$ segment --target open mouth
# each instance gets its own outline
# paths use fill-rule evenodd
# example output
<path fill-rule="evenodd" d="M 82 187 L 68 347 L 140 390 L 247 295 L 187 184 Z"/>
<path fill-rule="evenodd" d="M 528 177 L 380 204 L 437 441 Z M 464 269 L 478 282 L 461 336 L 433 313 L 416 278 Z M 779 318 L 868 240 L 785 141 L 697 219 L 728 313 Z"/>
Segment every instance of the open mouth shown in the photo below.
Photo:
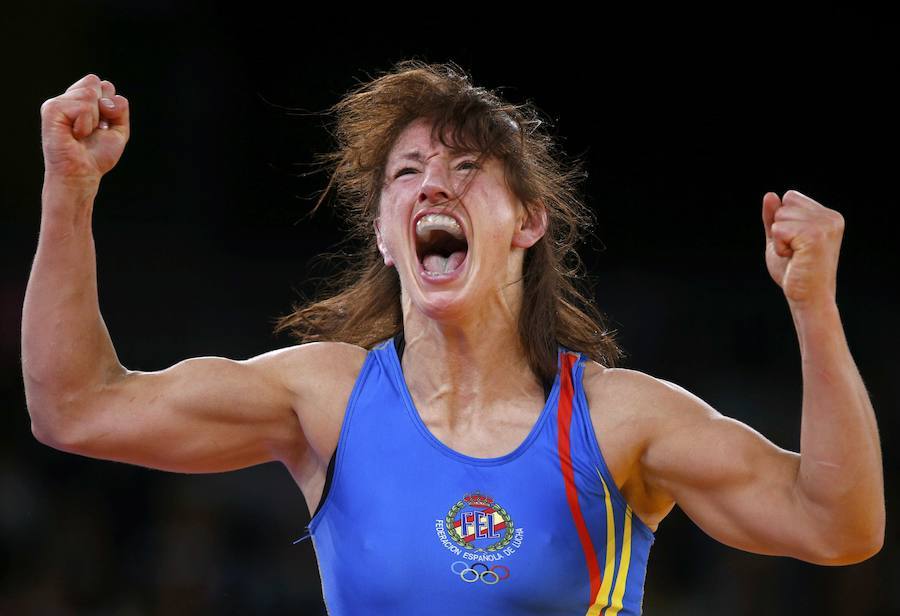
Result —
<path fill-rule="evenodd" d="M 416 253 L 426 275 L 436 277 L 447 275 L 459 269 L 464 261 L 468 251 L 468 243 L 458 222 L 450 216 L 443 214 L 427 214 L 416 221 Z"/>

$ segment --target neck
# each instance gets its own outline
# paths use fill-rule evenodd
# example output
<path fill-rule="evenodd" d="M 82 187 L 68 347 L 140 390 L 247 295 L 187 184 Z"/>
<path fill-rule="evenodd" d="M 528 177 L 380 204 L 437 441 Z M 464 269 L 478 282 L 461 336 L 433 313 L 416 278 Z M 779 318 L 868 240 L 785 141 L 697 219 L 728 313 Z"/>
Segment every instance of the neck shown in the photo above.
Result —
<path fill-rule="evenodd" d="M 514 401 L 532 401 L 537 397 L 543 398 L 543 388 L 531 369 L 520 341 L 515 318 L 476 319 L 461 323 L 446 323 L 408 312 L 404 319 L 405 348 L 401 359 L 405 380 L 420 413 L 443 420 L 450 429 L 464 429 L 473 420 L 480 421 L 494 409 Z"/>

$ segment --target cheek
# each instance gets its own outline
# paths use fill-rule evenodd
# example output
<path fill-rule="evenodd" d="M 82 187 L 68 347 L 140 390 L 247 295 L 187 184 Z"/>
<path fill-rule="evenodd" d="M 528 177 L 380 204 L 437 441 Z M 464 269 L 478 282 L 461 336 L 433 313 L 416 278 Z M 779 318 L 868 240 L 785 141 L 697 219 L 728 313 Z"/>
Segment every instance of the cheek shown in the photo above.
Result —
<path fill-rule="evenodd" d="M 492 261 L 505 262 L 509 255 L 511 249 L 512 239 L 512 230 L 510 221 L 506 219 L 491 218 L 482 227 L 483 233 L 478 235 L 477 242 L 481 253 L 485 254 Z"/>
<path fill-rule="evenodd" d="M 486 230 L 486 233 L 483 239 L 486 246 L 493 250 L 500 251 L 504 248 L 504 244 L 509 238 L 504 227 L 500 224 L 496 223 L 494 224 L 489 224 Z"/>
<path fill-rule="evenodd" d="M 516 223 L 515 214 L 514 210 L 511 204 L 502 201 L 503 197 L 487 198 L 486 203 L 493 204 L 489 212 L 487 213 L 485 229 L 487 237 L 492 244 L 504 249 L 508 249 L 511 243 Z"/>

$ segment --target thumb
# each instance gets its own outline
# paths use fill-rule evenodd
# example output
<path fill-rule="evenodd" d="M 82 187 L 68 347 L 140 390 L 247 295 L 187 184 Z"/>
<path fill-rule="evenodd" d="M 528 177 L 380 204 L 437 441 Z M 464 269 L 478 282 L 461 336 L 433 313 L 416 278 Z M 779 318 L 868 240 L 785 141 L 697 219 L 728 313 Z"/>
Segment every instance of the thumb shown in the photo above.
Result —
<path fill-rule="evenodd" d="M 775 192 L 767 192 L 763 198 L 763 206 L 762 215 L 767 245 L 772 238 L 772 232 L 771 227 L 774 222 L 775 212 L 782 204 L 781 200 Z"/>
<path fill-rule="evenodd" d="M 130 132 L 130 104 L 127 98 L 121 95 L 117 94 L 105 100 L 112 101 L 113 107 L 106 106 L 102 98 L 99 106 L 101 118 L 100 128 L 112 129 L 121 133 L 127 140 Z"/>

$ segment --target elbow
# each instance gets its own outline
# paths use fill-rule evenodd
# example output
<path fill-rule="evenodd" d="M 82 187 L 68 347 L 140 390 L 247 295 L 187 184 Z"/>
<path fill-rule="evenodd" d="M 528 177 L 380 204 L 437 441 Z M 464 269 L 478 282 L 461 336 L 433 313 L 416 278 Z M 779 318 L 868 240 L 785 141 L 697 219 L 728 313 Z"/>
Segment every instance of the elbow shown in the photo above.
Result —
<path fill-rule="evenodd" d="M 36 440 L 42 444 L 48 445 L 51 438 L 50 434 L 45 425 L 35 420 L 32 414 L 31 423 L 31 433 Z"/>
<path fill-rule="evenodd" d="M 883 490 L 873 495 L 854 496 L 829 506 L 818 508 L 819 516 L 807 524 L 815 531 L 809 536 L 807 555 L 803 560 L 819 565 L 836 566 L 857 564 L 865 561 L 876 555 L 882 550 L 885 538 L 886 512 Z"/>
<path fill-rule="evenodd" d="M 42 444 L 52 448 L 64 451 L 70 451 L 74 448 L 75 442 L 72 434 L 72 430 L 67 427 L 64 415 L 57 412 L 30 410 L 31 424 L 31 431 L 34 438 Z"/>
<path fill-rule="evenodd" d="M 885 534 L 885 521 L 882 517 L 880 525 L 876 531 L 870 535 L 870 539 L 867 543 L 861 542 L 862 545 L 867 545 L 868 549 L 861 553 L 858 560 L 853 561 L 856 562 L 861 562 L 870 558 L 878 554 L 883 549 Z"/>
<path fill-rule="evenodd" d="M 849 544 L 821 556 L 813 562 L 817 564 L 829 566 L 839 566 L 857 564 L 865 561 L 875 556 L 882 550 L 884 543 L 884 527 L 882 526 L 879 532 L 864 536 Z"/>
<path fill-rule="evenodd" d="M 26 377 L 25 398 L 25 404 L 30 420 L 31 432 L 35 439 L 42 444 L 56 448 L 62 441 L 63 421 L 67 414 L 66 410 L 74 401 L 75 397 L 71 394 L 65 394 L 58 391 L 51 391 L 49 387 L 38 386 Z"/>
<path fill-rule="evenodd" d="M 855 550 L 845 552 L 836 564 L 839 565 L 848 565 L 861 563 L 873 557 L 879 553 L 883 546 L 883 539 L 882 541 L 870 544 L 861 543 Z"/>
<path fill-rule="evenodd" d="M 853 564 L 862 562 L 878 554 L 883 548 L 885 536 L 886 517 L 886 513 L 883 499 L 880 507 L 873 508 L 878 512 L 872 521 L 868 533 L 864 534 L 857 540 L 856 545 L 858 549 L 854 552 L 852 549 L 848 557 L 853 559 L 849 564 Z"/>
<path fill-rule="evenodd" d="M 31 432 L 35 439 L 42 444 L 56 449 L 60 449 L 64 448 L 64 441 L 59 429 L 54 423 L 52 419 L 45 417 L 37 417 L 32 413 L 31 424 Z"/>

